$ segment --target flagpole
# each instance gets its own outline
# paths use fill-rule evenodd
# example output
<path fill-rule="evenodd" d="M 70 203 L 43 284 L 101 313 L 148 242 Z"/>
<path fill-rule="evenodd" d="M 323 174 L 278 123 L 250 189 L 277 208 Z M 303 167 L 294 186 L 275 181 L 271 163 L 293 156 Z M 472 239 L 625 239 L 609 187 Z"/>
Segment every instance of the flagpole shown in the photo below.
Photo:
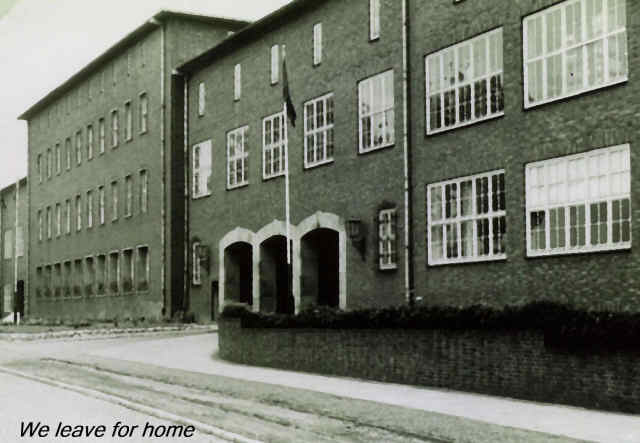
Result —
<path fill-rule="evenodd" d="M 288 117 L 287 100 L 283 100 L 283 109 L 284 135 L 285 145 L 284 143 L 285 155 L 285 211 L 287 264 L 287 296 L 290 302 L 293 297 L 292 288 L 292 276 L 291 253 L 290 219 L 290 187 L 288 153 Z M 286 46 L 282 45 L 283 67 L 283 78 L 286 73 L 284 73 L 285 66 L 284 61 L 286 58 Z M 295 300 L 294 303 L 294 314 L 295 312 Z"/>

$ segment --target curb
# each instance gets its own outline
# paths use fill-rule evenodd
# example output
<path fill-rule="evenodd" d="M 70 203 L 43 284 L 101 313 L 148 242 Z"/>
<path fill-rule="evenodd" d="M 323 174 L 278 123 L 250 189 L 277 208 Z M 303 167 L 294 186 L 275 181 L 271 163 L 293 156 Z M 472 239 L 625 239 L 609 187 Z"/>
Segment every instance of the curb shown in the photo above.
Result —
<path fill-rule="evenodd" d="M 115 404 L 137 412 L 145 414 L 164 420 L 176 423 L 191 425 L 202 432 L 235 443 L 262 443 L 261 441 L 248 438 L 202 422 L 187 418 L 165 411 L 119 397 L 91 389 L 72 385 L 52 379 L 44 377 L 26 374 L 6 368 L 0 366 L 0 373 L 4 373 L 74 392 L 100 400 Z"/>

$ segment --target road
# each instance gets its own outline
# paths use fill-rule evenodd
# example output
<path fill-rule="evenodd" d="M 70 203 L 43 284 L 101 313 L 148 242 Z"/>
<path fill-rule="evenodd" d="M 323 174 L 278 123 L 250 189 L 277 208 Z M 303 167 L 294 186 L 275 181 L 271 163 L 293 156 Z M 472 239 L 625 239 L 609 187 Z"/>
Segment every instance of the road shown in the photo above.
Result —
<path fill-rule="evenodd" d="M 6 443 L 49 442 L 67 442 L 71 440 L 86 443 L 103 443 L 113 441 L 144 441 L 141 434 L 147 422 L 152 426 L 168 426 L 174 423 L 161 420 L 112 403 L 92 398 L 64 389 L 2 373 L 0 377 L 0 442 Z M 50 434 L 54 433 L 59 421 L 66 425 L 105 425 L 106 431 L 104 438 L 95 437 L 69 438 L 44 438 L 30 437 L 20 438 L 21 422 L 39 422 L 52 428 Z M 192 438 L 162 438 L 163 442 L 181 442 L 206 443 L 223 441 L 196 431 Z M 111 436 L 114 424 L 119 421 L 125 425 L 138 427 L 132 430 L 132 438 L 119 438 Z"/>

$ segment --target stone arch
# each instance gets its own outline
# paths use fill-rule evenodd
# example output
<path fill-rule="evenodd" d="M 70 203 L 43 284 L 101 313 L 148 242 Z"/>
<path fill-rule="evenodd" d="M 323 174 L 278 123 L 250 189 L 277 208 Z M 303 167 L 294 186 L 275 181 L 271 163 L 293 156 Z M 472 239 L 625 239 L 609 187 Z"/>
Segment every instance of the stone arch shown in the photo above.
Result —
<path fill-rule="evenodd" d="M 304 237 L 316 230 L 331 230 L 336 232 L 338 237 L 337 241 L 338 259 L 338 305 L 340 309 L 346 309 L 347 293 L 346 268 L 347 260 L 346 230 L 344 221 L 337 215 L 330 213 L 319 211 L 305 219 L 299 224 L 296 233 L 296 238 L 294 244 L 296 244 L 294 264 L 294 291 L 300 295 L 301 291 L 303 274 L 302 264 L 303 262 L 302 251 L 302 242 Z M 296 300 L 296 313 L 301 308 L 299 296 Z"/>
<path fill-rule="evenodd" d="M 227 233 L 218 243 L 219 265 L 219 309 L 222 310 L 225 302 L 225 289 L 227 282 L 225 264 L 225 251 L 229 246 L 240 243 L 251 244 L 253 250 L 252 257 L 252 281 L 251 283 L 254 302 L 253 309 L 256 310 L 255 302 L 256 296 L 256 269 L 257 267 L 255 258 L 256 256 L 254 242 L 255 233 L 247 229 L 238 227 Z"/>

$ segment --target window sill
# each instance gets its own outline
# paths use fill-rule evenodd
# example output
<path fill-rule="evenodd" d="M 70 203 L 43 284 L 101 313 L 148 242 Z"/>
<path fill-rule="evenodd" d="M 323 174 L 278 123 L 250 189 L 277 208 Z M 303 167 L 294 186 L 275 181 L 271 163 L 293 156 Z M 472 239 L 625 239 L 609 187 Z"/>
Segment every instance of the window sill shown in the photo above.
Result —
<path fill-rule="evenodd" d="M 211 192 L 207 193 L 205 193 L 196 195 L 192 195 L 192 200 L 197 200 L 205 198 L 210 196 L 211 194 Z"/>
<path fill-rule="evenodd" d="M 263 182 L 275 179 L 282 177 L 284 177 L 286 173 L 284 171 L 282 172 L 277 174 L 266 176 L 263 173 Z"/>
<path fill-rule="evenodd" d="M 143 136 L 141 135 L 144 135 L 148 133 L 148 130 L 143 130 L 145 131 L 141 131 L 140 130 L 139 135 Z"/>
<path fill-rule="evenodd" d="M 304 168 L 306 170 L 310 170 L 321 166 L 328 165 L 334 163 L 334 158 L 329 158 L 331 159 L 325 159 L 325 160 L 313 163 L 305 163 Z"/>
<path fill-rule="evenodd" d="M 498 118 L 502 117 L 505 115 L 504 111 L 500 111 L 500 112 L 484 117 L 477 119 L 454 125 L 443 128 L 439 128 L 434 130 L 427 129 L 426 135 L 429 136 L 440 134 L 445 132 L 452 131 L 457 129 L 466 127 L 481 123 Z"/>
<path fill-rule="evenodd" d="M 378 269 L 380 272 L 384 272 L 397 271 L 398 269 L 397 263 L 392 265 L 380 265 L 379 264 Z"/>
<path fill-rule="evenodd" d="M 579 96 L 602 89 L 605 89 L 612 86 L 623 84 L 628 82 L 628 76 L 620 79 L 603 84 L 591 87 L 578 91 L 549 99 L 542 100 L 538 102 L 533 103 L 529 103 L 525 95 L 524 108 L 526 110 L 533 109 L 540 106 L 558 101 L 564 100 L 570 98 Z"/>
<path fill-rule="evenodd" d="M 527 249 L 527 258 L 534 258 L 558 256 L 566 256 L 582 254 L 623 251 L 627 250 L 631 250 L 631 242 L 626 242 L 618 245 L 614 245 L 594 246 L 577 249 L 567 249 L 555 251 L 547 251 L 535 252 Z"/>
<path fill-rule="evenodd" d="M 133 139 L 132 135 L 131 137 L 129 137 L 125 139 L 125 143 L 128 143 L 132 141 Z"/>
<path fill-rule="evenodd" d="M 444 261 L 437 261 L 435 262 L 431 259 L 428 260 L 428 266 L 433 267 L 451 265 L 467 264 L 476 263 L 494 262 L 507 261 L 507 254 L 501 254 L 488 257 L 474 257 L 458 259 L 453 259 Z"/>
<path fill-rule="evenodd" d="M 361 155 L 365 155 L 374 152 L 393 147 L 395 146 L 395 141 L 376 147 L 367 149 L 368 150 L 363 150 L 359 146 L 358 154 Z"/>
<path fill-rule="evenodd" d="M 242 188 L 249 186 L 249 181 L 233 185 L 231 186 L 227 185 L 227 191 L 230 191 Z"/>

